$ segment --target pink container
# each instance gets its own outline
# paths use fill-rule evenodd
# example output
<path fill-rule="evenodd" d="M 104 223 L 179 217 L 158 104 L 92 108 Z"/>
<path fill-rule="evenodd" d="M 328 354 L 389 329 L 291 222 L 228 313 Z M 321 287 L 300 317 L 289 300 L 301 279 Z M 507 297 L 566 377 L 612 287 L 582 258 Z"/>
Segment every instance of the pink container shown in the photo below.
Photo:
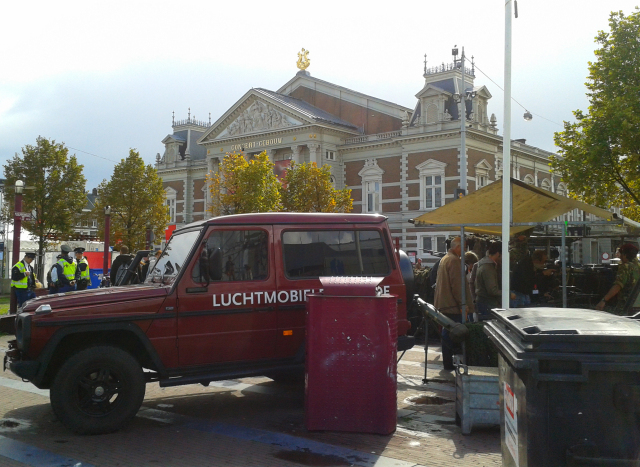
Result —
<path fill-rule="evenodd" d="M 389 434 L 395 431 L 397 415 L 397 308 L 397 297 L 390 295 L 376 295 L 375 288 L 382 278 L 321 278 L 325 295 L 310 295 L 307 302 L 305 423 L 308 430 L 323 430 Z"/>

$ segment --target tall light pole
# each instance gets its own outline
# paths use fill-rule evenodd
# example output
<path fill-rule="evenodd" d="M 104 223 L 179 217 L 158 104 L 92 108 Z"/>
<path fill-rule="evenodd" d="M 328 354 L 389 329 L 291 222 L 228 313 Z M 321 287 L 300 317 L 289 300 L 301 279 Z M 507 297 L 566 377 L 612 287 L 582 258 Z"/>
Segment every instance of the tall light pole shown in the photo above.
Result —
<path fill-rule="evenodd" d="M 512 39 L 512 0 L 506 0 L 505 7 L 505 44 L 504 67 L 504 120 L 503 153 L 502 199 L 502 305 L 505 309 L 509 306 L 510 288 L 509 267 L 510 263 L 509 258 L 509 244 L 511 220 L 511 156 L 510 152 L 511 128 L 511 71 Z"/>
<path fill-rule="evenodd" d="M 24 182 L 18 179 L 15 183 L 14 214 L 14 226 L 12 248 L 12 260 L 10 272 L 10 277 L 13 265 L 17 264 L 20 259 L 20 240 L 22 217 L 22 196 L 24 188 Z M 10 314 L 16 314 L 17 308 L 17 299 L 13 290 L 10 297 Z"/>
<path fill-rule="evenodd" d="M 111 207 L 107 205 L 104 209 L 105 218 L 104 225 L 104 237 L 103 272 L 103 278 L 107 276 L 108 271 L 109 267 L 109 252 L 110 230 L 110 221 Z"/>

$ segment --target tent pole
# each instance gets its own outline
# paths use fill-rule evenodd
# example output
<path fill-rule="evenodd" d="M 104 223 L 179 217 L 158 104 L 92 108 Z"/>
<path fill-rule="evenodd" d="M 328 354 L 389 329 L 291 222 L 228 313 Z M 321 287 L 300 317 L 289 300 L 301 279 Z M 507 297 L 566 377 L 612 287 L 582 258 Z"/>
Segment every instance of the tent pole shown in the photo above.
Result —
<path fill-rule="evenodd" d="M 509 308 L 510 285 L 509 276 L 509 245 L 511 212 L 511 147 L 510 143 L 511 135 L 511 62 L 512 45 L 511 43 L 512 17 L 512 10 L 513 6 L 511 0 L 507 0 L 505 4 L 505 38 L 504 61 L 504 116 L 503 153 L 502 190 L 502 308 Z"/>
<path fill-rule="evenodd" d="M 561 255 L 562 273 L 562 290 L 563 308 L 567 308 L 567 292 L 566 287 L 567 283 L 566 270 L 566 254 L 565 250 L 566 246 L 566 222 L 562 227 Z"/>
<path fill-rule="evenodd" d="M 466 286 L 467 282 L 466 275 L 465 252 L 465 227 L 461 225 L 460 232 L 461 256 L 461 301 L 462 323 L 466 323 L 467 319 L 466 298 Z M 466 346 L 464 341 L 462 344 L 463 360 L 465 364 L 467 363 L 466 352 Z"/>

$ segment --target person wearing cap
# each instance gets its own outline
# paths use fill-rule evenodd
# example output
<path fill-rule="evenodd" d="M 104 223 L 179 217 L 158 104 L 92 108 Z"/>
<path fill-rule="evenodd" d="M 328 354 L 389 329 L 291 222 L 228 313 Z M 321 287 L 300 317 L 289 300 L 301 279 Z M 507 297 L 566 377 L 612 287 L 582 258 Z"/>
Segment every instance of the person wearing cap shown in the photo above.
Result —
<path fill-rule="evenodd" d="M 53 294 L 58 293 L 58 290 L 56 284 L 58 280 L 56 264 L 58 260 L 59 260 L 63 257 L 62 254 L 58 254 L 56 258 L 56 263 L 53 264 L 47 274 L 47 279 L 49 294 Z"/>
<path fill-rule="evenodd" d="M 600 302 L 594 307 L 598 310 L 604 310 L 617 315 L 626 315 L 631 310 L 626 308 L 627 303 L 633 291 L 636 284 L 640 279 L 640 263 L 637 257 L 639 248 L 629 242 L 620 247 L 620 255 L 621 263 L 618 268 L 616 278 L 613 285 Z M 614 298 L 617 298 L 616 303 L 610 306 L 607 303 Z"/>
<path fill-rule="evenodd" d="M 11 277 L 11 286 L 16 296 L 19 308 L 25 303 L 29 299 L 35 298 L 35 294 L 32 289 L 36 287 L 36 282 L 31 264 L 35 258 L 36 254 L 30 252 L 25 254 L 24 258 L 13 266 Z"/>
<path fill-rule="evenodd" d="M 76 264 L 73 258 L 69 254 L 72 250 L 69 245 L 65 244 L 61 246 L 61 252 L 62 256 L 58 261 L 55 266 L 57 274 L 57 280 L 56 285 L 58 293 L 62 293 L 75 290 L 76 280 Z"/>
<path fill-rule="evenodd" d="M 85 290 L 88 286 L 90 282 L 90 270 L 88 260 L 82 255 L 86 249 L 79 247 L 74 249 L 75 254 L 76 268 L 76 277 L 77 281 L 76 290 Z"/>

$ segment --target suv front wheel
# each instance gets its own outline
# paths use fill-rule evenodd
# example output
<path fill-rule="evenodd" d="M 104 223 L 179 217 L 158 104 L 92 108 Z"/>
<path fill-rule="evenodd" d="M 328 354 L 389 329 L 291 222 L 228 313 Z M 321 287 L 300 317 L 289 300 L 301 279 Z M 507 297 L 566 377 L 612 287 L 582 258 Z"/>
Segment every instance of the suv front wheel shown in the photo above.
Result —
<path fill-rule="evenodd" d="M 50 399 L 54 413 L 67 428 L 79 434 L 100 434 L 109 433 L 119 430 L 135 416 L 141 405 L 145 394 L 145 381 L 142 369 L 137 360 L 127 352 L 117 347 L 105 346 L 98 346 L 88 348 L 69 358 L 58 371 L 50 391 Z"/>

